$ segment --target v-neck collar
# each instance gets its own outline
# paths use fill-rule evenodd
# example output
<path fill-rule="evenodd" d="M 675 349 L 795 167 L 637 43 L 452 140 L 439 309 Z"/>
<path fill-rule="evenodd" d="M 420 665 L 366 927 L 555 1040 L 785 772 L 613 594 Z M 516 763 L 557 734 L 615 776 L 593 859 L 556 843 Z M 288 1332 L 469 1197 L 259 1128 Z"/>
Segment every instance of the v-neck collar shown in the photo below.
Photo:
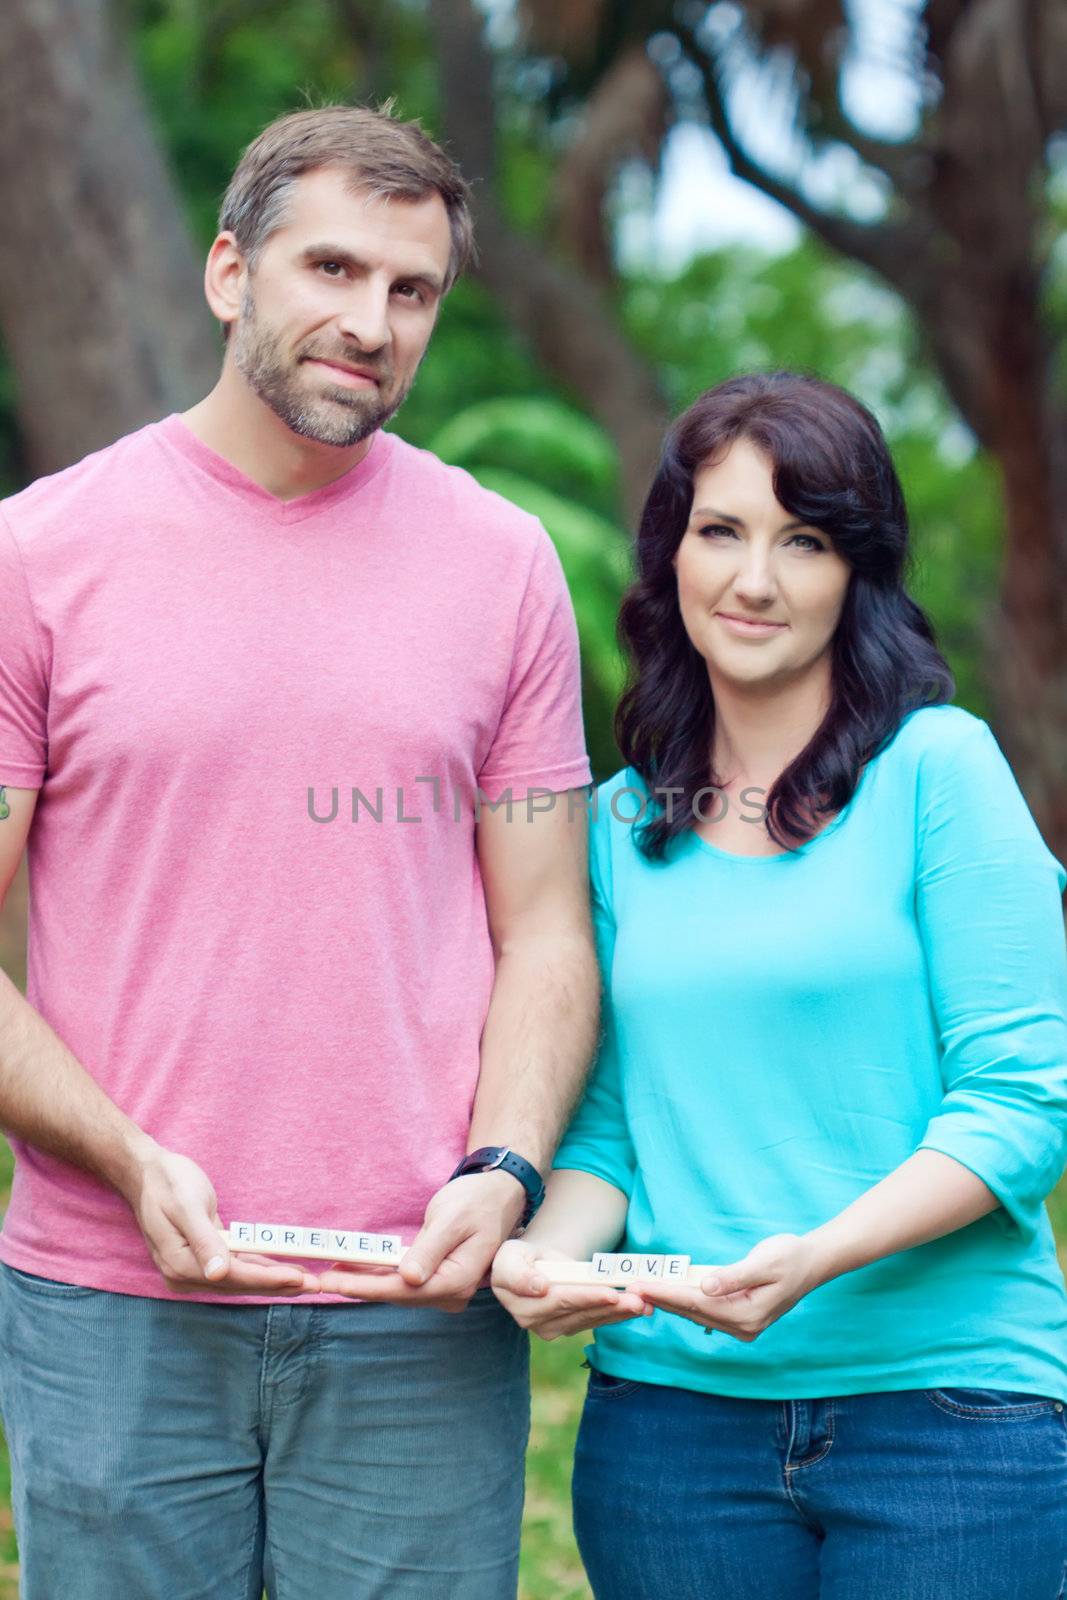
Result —
<path fill-rule="evenodd" d="M 281 524 L 295 523 L 333 506 L 359 490 L 383 465 L 395 443 L 394 437 L 379 430 L 372 435 L 370 447 L 360 462 L 333 481 L 307 493 L 285 500 L 269 492 L 194 434 L 176 411 L 163 419 L 156 425 L 160 437 L 198 470 L 208 475 L 221 487 L 264 517 Z"/>

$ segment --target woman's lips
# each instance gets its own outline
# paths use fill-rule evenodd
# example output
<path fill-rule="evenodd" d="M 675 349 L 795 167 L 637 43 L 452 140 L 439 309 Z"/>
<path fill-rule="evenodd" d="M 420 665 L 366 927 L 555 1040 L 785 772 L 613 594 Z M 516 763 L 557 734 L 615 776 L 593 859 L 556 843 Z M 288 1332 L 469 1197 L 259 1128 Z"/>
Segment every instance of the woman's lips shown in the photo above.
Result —
<path fill-rule="evenodd" d="M 768 637 L 782 630 L 787 625 L 779 623 L 770 623 L 762 621 L 751 621 L 733 616 L 729 614 L 719 612 L 714 614 L 727 629 L 741 636 L 752 637 Z"/>

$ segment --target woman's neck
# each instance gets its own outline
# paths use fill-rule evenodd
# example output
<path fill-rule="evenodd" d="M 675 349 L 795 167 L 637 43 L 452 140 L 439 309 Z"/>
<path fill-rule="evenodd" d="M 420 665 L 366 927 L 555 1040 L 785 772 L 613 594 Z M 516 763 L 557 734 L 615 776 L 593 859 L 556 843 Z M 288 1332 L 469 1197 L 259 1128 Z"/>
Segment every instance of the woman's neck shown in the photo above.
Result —
<path fill-rule="evenodd" d="M 712 677 L 711 684 L 715 707 L 715 730 L 712 753 L 712 768 L 716 781 L 725 788 L 754 786 L 769 790 L 780 775 L 810 741 L 822 721 L 830 704 L 830 675 L 828 662 L 824 671 L 807 673 L 804 677 L 770 691 L 763 685 L 757 691 Z"/>

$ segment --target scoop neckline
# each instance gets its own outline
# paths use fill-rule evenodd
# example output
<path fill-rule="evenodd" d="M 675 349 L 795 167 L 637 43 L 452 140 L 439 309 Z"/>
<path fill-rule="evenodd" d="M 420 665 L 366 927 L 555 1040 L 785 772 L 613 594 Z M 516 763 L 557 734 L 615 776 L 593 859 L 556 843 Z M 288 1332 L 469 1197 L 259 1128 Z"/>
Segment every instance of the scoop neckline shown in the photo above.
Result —
<path fill-rule="evenodd" d="M 158 436 L 196 469 L 206 474 L 225 490 L 257 511 L 282 524 L 295 523 L 332 506 L 360 489 L 382 466 L 395 442 L 394 436 L 378 430 L 372 435 L 369 449 L 360 461 L 331 482 L 290 499 L 283 499 L 270 492 L 197 436 L 177 411 L 157 422 Z"/>
<path fill-rule="evenodd" d="M 807 855 L 824 840 L 830 837 L 845 823 L 864 790 L 871 770 L 883 751 L 879 751 L 865 763 L 851 798 L 818 833 L 794 848 L 768 855 L 748 855 L 726 850 L 706 840 L 691 827 L 675 837 L 680 840 L 691 840 L 699 850 L 714 859 L 743 866 L 766 867 Z"/>
<path fill-rule="evenodd" d="M 871 763 L 869 761 L 864 768 L 851 798 L 831 820 L 813 836 L 794 848 L 769 854 L 746 854 L 726 850 L 704 839 L 693 827 L 686 832 L 701 849 L 716 858 L 731 862 L 766 865 L 791 859 L 807 854 L 822 840 L 830 836 L 845 821 L 861 792 Z"/>

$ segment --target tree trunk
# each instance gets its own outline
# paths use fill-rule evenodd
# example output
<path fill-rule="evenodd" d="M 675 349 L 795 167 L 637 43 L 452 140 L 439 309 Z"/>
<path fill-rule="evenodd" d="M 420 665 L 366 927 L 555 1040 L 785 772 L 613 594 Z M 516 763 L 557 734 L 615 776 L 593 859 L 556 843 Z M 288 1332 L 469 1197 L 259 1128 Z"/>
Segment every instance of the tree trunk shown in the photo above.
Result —
<path fill-rule="evenodd" d="M 574 393 L 613 438 L 619 450 L 625 516 L 633 528 L 651 480 L 668 420 L 667 405 L 651 367 L 632 349 L 619 327 L 608 293 L 578 270 L 555 260 L 539 242 L 508 226 L 495 197 L 495 109 L 492 91 L 492 61 L 483 37 L 484 20 L 469 0 L 430 0 L 430 15 L 439 68 L 442 133 L 474 189 L 480 276 L 544 368 Z"/>
<path fill-rule="evenodd" d="M 27 466 L 34 476 L 57 470 L 153 419 L 193 402 L 215 383 L 221 355 L 202 292 L 199 266 L 129 59 L 120 42 L 106 0 L 5 0 L 0 13 L 0 190 L 5 205 L 0 240 L 0 329 L 16 373 L 20 427 Z"/>

